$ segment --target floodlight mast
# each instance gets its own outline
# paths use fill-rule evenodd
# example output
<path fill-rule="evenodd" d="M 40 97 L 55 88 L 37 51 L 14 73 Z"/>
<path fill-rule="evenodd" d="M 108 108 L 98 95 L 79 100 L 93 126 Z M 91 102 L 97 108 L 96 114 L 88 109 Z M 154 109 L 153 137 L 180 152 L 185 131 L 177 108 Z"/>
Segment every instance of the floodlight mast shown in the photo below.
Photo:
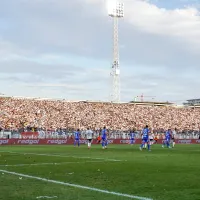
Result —
<path fill-rule="evenodd" d="M 119 103 L 120 101 L 120 75 L 119 56 L 119 45 L 118 26 L 118 19 L 124 17 L 124 4 L 122 3 L 117 2 L 113 4 L 111 9 L 109 12 L 109 16 L 113 17 L 114 26 L 113 29 L 114 33 L 113 34 L 113 40 L 114 38 L 113 45 L 113 60 L 111 72 L 112 85 L 111 100 L 113 102 Z"/>

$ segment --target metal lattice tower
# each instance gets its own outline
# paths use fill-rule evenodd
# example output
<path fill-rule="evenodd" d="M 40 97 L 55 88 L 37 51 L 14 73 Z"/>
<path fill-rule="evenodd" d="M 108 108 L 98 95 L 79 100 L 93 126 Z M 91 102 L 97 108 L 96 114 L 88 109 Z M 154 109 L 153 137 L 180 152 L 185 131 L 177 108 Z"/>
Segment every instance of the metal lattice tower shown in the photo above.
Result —
<path fill-rule="evenodd" d="M 113 60 L 111 72 L 112 85 L 111 100 L 113 102 L 120 102 L 120 75 L 119 56 L 119 45 L 118 26 L 118 19 L 124 17 L 124 3 L 114 2 L 113 3 L 109 5 L 109 17 L 110 15 L 113 19 L 114 24 L 113 31 L 114 29 L 113 38 Z"/>

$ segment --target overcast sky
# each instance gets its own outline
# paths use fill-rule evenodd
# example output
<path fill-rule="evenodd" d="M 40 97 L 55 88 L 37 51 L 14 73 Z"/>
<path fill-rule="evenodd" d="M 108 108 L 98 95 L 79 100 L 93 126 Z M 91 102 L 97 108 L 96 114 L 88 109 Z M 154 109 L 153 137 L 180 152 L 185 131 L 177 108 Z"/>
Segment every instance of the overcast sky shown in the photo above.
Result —
<path fill-rule="evenodd" d="M 106 0 L 0 0 L 0 93 L 13 96 L 22 96 L 64 98 L 71 100 L 109 100 L 110 85 L 110 71 L 112 59 L 112 30 L 113 26 L 112 19 L 107 16 Z M 120 20 L 119 29 L 121 80 L 121 101 L 129 101 L 143 93 L 147 100 L 151 100 L 151 96 L 155 96 L 156 100 L 179 102 L 191 98 L 200 98 L 200 17 L 199 12 L 200 0 L 122 0 L 125 4 L 125 17 Z"/>

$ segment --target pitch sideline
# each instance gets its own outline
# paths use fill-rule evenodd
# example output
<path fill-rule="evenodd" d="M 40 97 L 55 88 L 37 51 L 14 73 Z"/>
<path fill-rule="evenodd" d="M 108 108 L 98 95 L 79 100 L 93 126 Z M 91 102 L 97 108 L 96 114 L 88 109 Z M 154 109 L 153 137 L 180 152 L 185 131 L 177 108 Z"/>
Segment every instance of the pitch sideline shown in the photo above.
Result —
<path fill-rule="evenodd" d="M 101 193 L 113 195 L 117 196 L 126 197 L 131 199 L 144 200 L 152 200 L 154 199 L 143 197 L 137 196 L 121 193 L 105 190 L 100 189 L 87 186 L 80 185 L 68 183 L 67 182 L 63 182 L 49 179 L 38 177 L 24 174 L 13 172 L 5 170 L 0 170 L 0 172 L 13 175 L 27 178 L 32 179 L 38 180 L 51 183 L 67 186 L 77 188 L 93 191 L 95 191 Z"/>

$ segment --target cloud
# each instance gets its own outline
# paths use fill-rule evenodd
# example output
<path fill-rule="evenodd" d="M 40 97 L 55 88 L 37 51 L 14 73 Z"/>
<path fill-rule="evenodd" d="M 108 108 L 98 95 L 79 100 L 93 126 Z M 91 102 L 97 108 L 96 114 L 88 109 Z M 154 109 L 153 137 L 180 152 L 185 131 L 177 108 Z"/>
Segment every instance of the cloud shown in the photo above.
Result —
<path fill-rule="evenodd" d="M 29 87 L 52 87 L 56 88 L 61 87 L 65 88 L 69 90 L 79 90 L 77 91 L 81 90 L 84 90 L 85 88 L 83 86 L 79 85 L 75 84 L 77 85 L 63 84 L 54 84 L 50 83 L 44 84 L 38 83 L 34 85 L 29 85 L 27 84 L 24 86 Z"/>
<path fill-rule="evenodd" d="M 156 34 L 161 35 L 167 36 L 180 37 L 180 39 L 186 39 L 190 42 L 200 44 L 200 41 L 198 40 L 200 31 L 200 19 L 199 12 L 196 8 L 188 7 L 180 9 L 168 10 L 164 8 L 159 8 L 155 5 L 142 1 L 133 0 L 133 2 L 127 1 L 127 10 L 126 12 L 127 16 L 127 20 L 134 25 L 145 31 Z"/>
<path fill-rule="evenodd" d="M 57 0 L 37 0 L 33 1 L 23 0 L 8 0 L 0 3 L 0 62 L 1 82 L 0 91 L 4 93 L 27 95 L 34 94 L 55 97 L 59 96 L 76 99 L 108 99 L 111 85 L 109 75 L 112 58 L 113 25 L 112 19 L 107 16 L 106 0 L 75 0 L 71 1 Z M 153 95 L 162 100 L 173 100 L 195 96 L 198 89 L 198 78 L 200 58 L 200 18 L 198 9 L 193 6 L 173 9 L 161 8 L 151 1 L 125 0 L 125 18 L 120 20 L 119 29 L 122 99 L 127 101 L 140 94 Z"/>

